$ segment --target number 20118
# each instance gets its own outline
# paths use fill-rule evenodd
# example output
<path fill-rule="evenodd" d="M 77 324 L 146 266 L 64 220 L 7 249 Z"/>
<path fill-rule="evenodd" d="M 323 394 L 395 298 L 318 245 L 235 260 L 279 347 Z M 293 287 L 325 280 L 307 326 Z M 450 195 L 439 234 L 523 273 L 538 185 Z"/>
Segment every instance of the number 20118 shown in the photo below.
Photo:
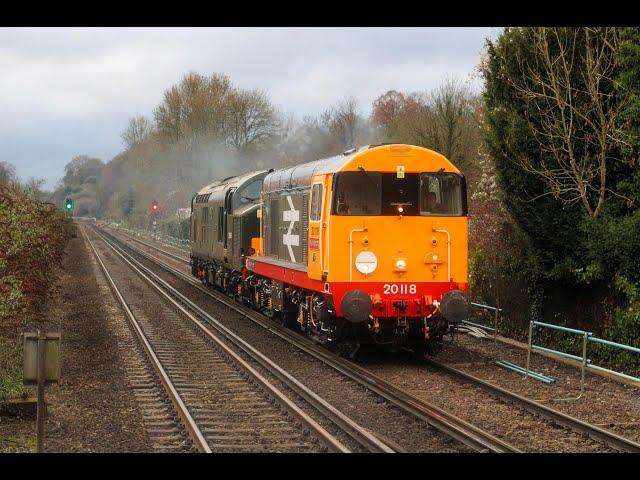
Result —
<path fill-rule="evenodd" d="M 417 291 L 417 286 L 414 284 L 383 284 L 383 294 L 415 294 Z"/>

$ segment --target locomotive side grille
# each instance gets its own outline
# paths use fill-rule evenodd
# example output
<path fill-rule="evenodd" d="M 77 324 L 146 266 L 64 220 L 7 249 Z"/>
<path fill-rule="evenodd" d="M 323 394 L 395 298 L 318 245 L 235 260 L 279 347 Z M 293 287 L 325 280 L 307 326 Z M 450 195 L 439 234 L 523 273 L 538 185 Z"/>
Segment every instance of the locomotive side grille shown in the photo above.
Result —
<path fill-rule="evenodd" d="M 302 262 L 303 264 L 307 264 L 308 250 L 307 246 L 308 244 L 308 206 L 309 193 L 303 193 L 302 198 L 301 225 L 302 226 L 301 233 L 301 238 Z"/>
<path fill-rule="evenodd" d="M 241 217 L 233 217 L 233 234 L 232 253 L 232 257 L 238 257 L 240 252 L 241 246 Z"/>
<path fill-rule="evenodd" d="M 270 253 L 271 243 L 271 234 L 270 205 L 269 196 L 265 194 L 263 198 L 262 218 L 260 235 L 264 241 L 262 246 L 264 254 L 267 255 Z"/>
<path fill-rule="evenodd" d="M 276 194 L 271 196 L 276 198 L 270 198 L 270 223 L 271 229 L 269 254 L 274 256 L 278 256 L 279 250 L 279 235 L 280 231 L 279 218 L 279 198 Z"/>

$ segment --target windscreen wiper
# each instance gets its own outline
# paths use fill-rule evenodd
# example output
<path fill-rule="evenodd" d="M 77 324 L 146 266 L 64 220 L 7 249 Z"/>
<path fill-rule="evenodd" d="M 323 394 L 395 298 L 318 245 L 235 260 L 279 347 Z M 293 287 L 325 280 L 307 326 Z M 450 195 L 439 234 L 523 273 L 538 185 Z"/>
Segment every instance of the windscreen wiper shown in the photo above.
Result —
<path fill-rule="evenodd" d="M 368 179 L 376 186 L 376 188 L 380 189 L 380 187 L 376 182 L 362 166 L 359 166 L 358 169 L 365 174 Z"/>

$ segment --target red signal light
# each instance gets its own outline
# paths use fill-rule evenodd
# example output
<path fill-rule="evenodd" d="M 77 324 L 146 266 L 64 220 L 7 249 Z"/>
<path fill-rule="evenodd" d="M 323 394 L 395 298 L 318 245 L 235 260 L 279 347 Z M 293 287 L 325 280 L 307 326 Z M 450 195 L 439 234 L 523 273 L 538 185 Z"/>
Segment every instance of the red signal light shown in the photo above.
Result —
<path fill-rule="evenodd" d="M 156 204 L 155 204 L 152 206 L 153 210 L 157 210 L 158 209 L 158 205 Z"/>

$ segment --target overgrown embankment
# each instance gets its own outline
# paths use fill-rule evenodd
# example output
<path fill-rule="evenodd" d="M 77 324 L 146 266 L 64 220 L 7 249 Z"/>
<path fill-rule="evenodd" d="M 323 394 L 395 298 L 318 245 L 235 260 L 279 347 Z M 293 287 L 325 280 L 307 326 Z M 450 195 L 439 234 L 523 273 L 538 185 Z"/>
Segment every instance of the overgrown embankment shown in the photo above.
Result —
<path fill-rule="evenodd" d="M 73 228 L 62 212 L 49 204 L 44 204 L 28 195 L 18 185 L 0 186 L 0 401 L 22 395 L 24 391 L 22 383 L 20 334 L 24 327 L 37 321 L 39 310 L 47 294 L 55 267 L 59 264 L 62 252 Z"/>

